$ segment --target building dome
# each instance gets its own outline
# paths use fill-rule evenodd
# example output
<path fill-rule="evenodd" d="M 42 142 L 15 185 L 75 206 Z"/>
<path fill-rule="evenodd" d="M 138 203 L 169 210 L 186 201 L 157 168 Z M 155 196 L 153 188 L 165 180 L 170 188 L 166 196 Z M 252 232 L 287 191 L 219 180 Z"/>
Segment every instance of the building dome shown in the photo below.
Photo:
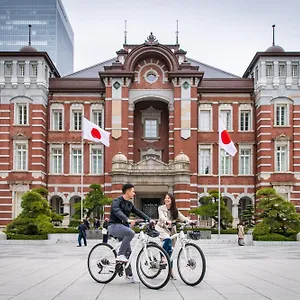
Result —
<path fill-rule="evenodd" d="M 37 49 L 31 46 L 28 45 L 23 47 L 18 51 L 23 52 L 38 52 Z"/>
<path fill-rule="evenodd" d="M 190 160 L 188 156 L 186 155 L 181 151 L 181 153 L 176 156 L 174 160 L 174 162 L 189 163 L 190 163 Z"/>
<path fill-rule="evenodd" d="M 127 163 L 127 157 L 123 154 L 120 152 L 119 153 L 115 155 L 112 159 L 112 162 L 122 162 Z"/>
<path fill-rule="evenodd" d="M 281 46 L 277 45 L 274 45 L 270 47 L 264 52 L 285 52 L 285 51 Z"/>

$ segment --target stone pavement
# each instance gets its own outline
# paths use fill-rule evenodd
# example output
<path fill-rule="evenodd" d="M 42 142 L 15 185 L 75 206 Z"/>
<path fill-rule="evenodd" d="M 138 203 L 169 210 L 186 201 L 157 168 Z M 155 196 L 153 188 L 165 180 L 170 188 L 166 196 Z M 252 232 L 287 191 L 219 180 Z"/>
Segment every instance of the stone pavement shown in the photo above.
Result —
<path fill-rule="evenodd" d="M 219 300 L 223 299 L 234 300 L 260 300 L 264 299 L 283 300 L 300 300 L 300 249 L 295 246 L 257 246 L 241 247 L 234 245 L 202 244 L 201 241 L 197 241 L 205 253 L 207 261 L 207 273 L 202 283 L 195 287 L 186 286 L 179 278 L 175 281 L 170 281 L 167 286 L 158 291 L 148 289 L 141 283 L 134 284 L 126 282 L 124 278 L 116 277 L 114 281 L 105 285 L 95 282 L 90 276 L 87 269 L 87 255 L 92 246 L 96 242 L 92 241 L 87 247 L 76 248 L 76 244 L 30 245 L 0 245 L 0 300 L 8 299 L 19 300 L 33 299 L 46 300 L 54 299 L 58 300 L 67 299 L 75 300 L 79 299 L 90 300 L 95 299 L 108 300 L 180 300 L 185 299 L 189 300 L 200 299 Z"/>

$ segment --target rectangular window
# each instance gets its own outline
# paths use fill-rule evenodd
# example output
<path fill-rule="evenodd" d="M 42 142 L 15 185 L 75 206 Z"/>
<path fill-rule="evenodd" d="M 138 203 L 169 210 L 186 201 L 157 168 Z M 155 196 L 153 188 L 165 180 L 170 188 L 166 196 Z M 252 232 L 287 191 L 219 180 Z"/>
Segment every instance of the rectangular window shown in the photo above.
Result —
<path fill-rule="evenodd" d="M 55 174 L 62 174 L 63 172 L 63 153 L 62 149 L 54 148 L 52 150 L 52 173 Z"/>
<path fill-rule="evenodd" d="M 285 76 L 286 76 L 286 71 L 285 64 L 279 64 L 279 75 L 280 77 Z"/>
<path fill-rule="evenodd" d="M 204 131 L 210 131 L 211 129 L 211 111 L 209 110 L 200 110 L 199 121 L 199 130 Z"/>
<path fill-rule="evenodd" d="M 221 110 L 220 115 L 221 113 L 221 118 L 227 130 L 232 130 L 231 117 L 231 110 Z"/>
<path fill-rule="evenodd" d="M 251 129 L 251 111 L 247 110 L 242 110 L 240 113 L 240 131 L 250 131 Z"/>
<path fill-rule="evenodd" d="M 36 63 L 31 63 L 30 66 L 30 76 L 35 77 L 37 77 L 38 70 L 37 65 Z"/>
<path fill-rule="evenodd" d="M 277 104 L 276 107 L 276 125 L 279 126 L 286 126 L 288 124 L 287 119 L 287 104 Z"/>
<path fill-rule="evenodd" d="M 71 156 L 71 173 L 74 174 L 81 174 L 82 172 L 82 150 L 80 149 L 72 149 Z"/>
<path fill-rule="evenodd" d="M 284 172 L 288 171 L 288 156 L 287 149 L 288 149 L 286 145 L 276 146 L 276 171 L 279 172 Z"/>
<path fill-rule="evenodd" d="M 259 71 L 258 73 L 258 67 L 256 67 L 255 70 L 255 84 L 258 80 Z"/>
<path fill-rule="evenodd" d="M 273 75 L 273 65 L 271 64 L 266 64 L 266 76 L 268 77 L 272 77 Z"/>
<path fill-rule="evenodd" d="M 103 160 L 102 149 L 92 149 L 91 154 L 91 173 L 94 174 L 103 174 Z"/>
<path fill-rule="evenodd" d="M 16 118 L 17 120 L 16 124 L 19 125 L 27 125 L 28 122 L 27 121 L 28 114 L 27 109 L 27 104 L 25 103 L 23 104 L 17 104 L 16 107 Z"/>
<path fill-rule="evenodd" d="M 62 110 L 52 110 L 52 122 L 53 120 L 52 125 L 53 123 L 52 129 L 58 131 L 63 130 L 63 114 Z"/>
<path fill-rule="evenodd" d="M 239 174 L 244 175 L 250 175 L 251 173 L 251 150 L 249 149 L 241 149 L 240 151 L 239 166 L 240 166 L 239 170 Z"/>
<path fill-rule="evenodd" d="M 97 125 L 101 128 L 103 128 L 103 111 L 99 110 L 95 111 L 92 112 L 93 118 L 93 123 Z"/>
<path fill-rule="evenodd" d="M 203 175 L 207 174 L 211 174 L 212 173 L 211 160 L 211 149 L 204 148 L 199 150 L 199 174 Z"/>
<path fill-rule="evenodd" d="M 231 162 L 232 160 L 230 155 L 222 149 L 221 152 L 221 175 L 230 175 L 231 173 Z"/>
<path fill-rule="evenodd" d="M 19 63 L 18 66 L 18 76 L 23 77 L 25 76 L 25 64 L 23 63 Z"/>
<path fill-rule="evenodd" d="M 144 137 L 147 138 L 157 138 L 158 136 L 158 120 L 156 119 L 146 119 L 144 123 Z"/>
<path fill-rule="evenodd" d="M 23 143 L 18 144 L 17 142 L 15 145 L 16 156 L 15 154 L 15 170 L 20 171 L 27 171 L 27 167 L 28 153 L 27 144 Z"/>
<path fill-rule="evenodd" d="M 8 62 L 9 63 L 5 63 L 5 76 L 10 77 L 12 76 L 12 63 Z"/>
<path fill-rule="evenodd" d="M 292 67 L 292 77 L 298 77 L 299 76 L 298 65 L 297 64 L 293 64 Z"/>
<path fill-rule="evenodd" d="M 72 111 L 73 119 L 73 130 L 80 131 L 82 128 L 82 112 L 80 111 Z"/>

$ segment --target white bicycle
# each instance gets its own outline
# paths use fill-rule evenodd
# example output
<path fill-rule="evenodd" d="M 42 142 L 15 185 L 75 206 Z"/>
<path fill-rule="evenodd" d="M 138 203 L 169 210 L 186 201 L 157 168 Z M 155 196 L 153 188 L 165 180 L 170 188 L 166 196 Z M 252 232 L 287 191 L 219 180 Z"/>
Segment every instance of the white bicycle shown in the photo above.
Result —
<path fill-rule="evenodd" d="M 206 261 L 205 256 L 203 252 L 199 246 L 194 243 L 188 241 L 184 232 L 184 229 L 189 223 L 172 222 L 173 226 L 178 224 L 180 225 L 179 232 L 170 236 L 171 240 L 178 238 L 178 242 L 181 246 L 177 258 L 177 269 L 180 277 L 185 284 L 192 286 L 198 285 L 203 279 L 205 275 L 206 271 Z M 190 235 L 191 239 L 196 239 L 196 235 Z M 170 260 L 173 261 L 174 252 L 173 250 Z"/>
<path fill-rule="evenodd" d="M 96 245 L 90 250 L 87 261 L 89 273 L 94 280 L 100 283 L 108 283 L 116 277 L 117 273 L 120 277 L 124 275 L 124 271 L 128 268 L 132 260 L 133 254 L 140 244 L 142 247 L 137 256 L 136 261 L 136 268 L 139 279 L 145 286 L 151 289 L 159 289 L 165 286 L 169 282 L 171 271 L 171 265 L 169 256 L 163 248 L 149 240 L 149 237 L 156 237 L 160 234 L 152 228 L 148 222 L 139 222 L 138 224 L 141 230 L 127 262 L 121 262 L 116 260 L 117 256 L 117 252 L 120 247 L 121 243 L 115 236 L 113 239 L 117 244 L 113 246 L 106 243 L 100 243 Z M 144 233 L 143 229 L 146 229 Z"/>

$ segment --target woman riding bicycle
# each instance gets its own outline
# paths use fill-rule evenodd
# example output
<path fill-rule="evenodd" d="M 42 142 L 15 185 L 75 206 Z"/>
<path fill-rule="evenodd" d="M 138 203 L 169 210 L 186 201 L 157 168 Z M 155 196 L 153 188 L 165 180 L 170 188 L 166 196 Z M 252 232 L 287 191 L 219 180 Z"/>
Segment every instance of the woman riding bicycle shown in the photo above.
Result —
<path fill-rule="evenodd" d="M 175 239 L 171 240 L 170 236 L 176 233 L 176 226 L 172 225 L 172 221 L 178 219 L 182 222 L 190 222 L 190 219 L 186 217 L 177 210 L 176 204 L 174 195 L 170 193 L 167 193 L 164 199 L 164 205 L 159 206 L 158 209 L 159 219 L 155 227 L 156 230 L 160 233 L 159 237 L 163 242 L 163 247 L 171 257 L 172 251 L 172 245 L 174 248 L 176 241 Z M 171 273 L 171 279 L 175 279 L 172 271 Z"/>

